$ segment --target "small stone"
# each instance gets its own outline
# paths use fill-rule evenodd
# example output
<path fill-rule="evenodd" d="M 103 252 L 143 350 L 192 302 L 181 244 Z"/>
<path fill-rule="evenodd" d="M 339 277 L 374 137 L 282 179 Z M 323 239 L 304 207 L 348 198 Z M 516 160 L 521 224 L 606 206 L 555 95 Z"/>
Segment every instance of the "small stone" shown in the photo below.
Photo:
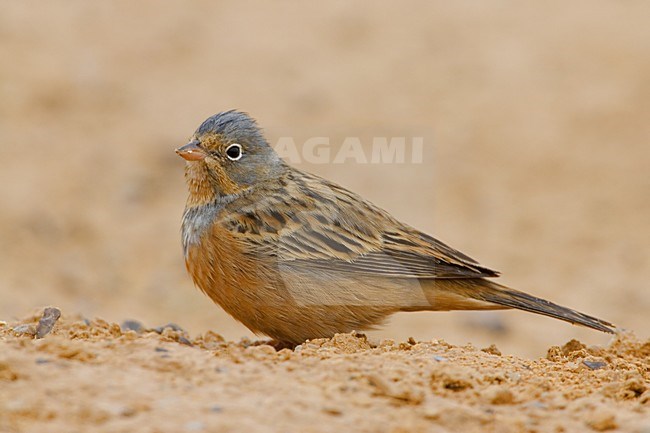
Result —
<path fill-rule="evenodd" d="M 445 357 L 436 355 L 437 356 L 433 356 L 433 359 L 438 362 L 445 362 L 448 360 Z"/>
<path fill-rule="evenodd" d="M 157 347 L 153 350 L 155 350 L 155 352 L 169 352 L 169 350 L 165 348 L 161 347 Z"/>
<path fill-rule="evenodd" d="M 595 360 L 589 360 L 586 359 L 581 362 L 590 369 L 593 370 L 598 370 L 607 367 L 607 363 L 605 361 Z"/>
<path fill-rule="evenodd" d="M 12 329 L 13 332 L 19 335 L 23 335 L 34 336 L 36 335 L 36 329 L 33 325 L 27 324 L 23 324 L 17 326 L 13 328 Z"/>
<path fill-rule="evenodd" d="M 61 311 L 57 308 L 53 307 L 45 308 L 42 316 L 38 323 L 36 330 L 36 338 L 40 339 L 44 337 L 49 333 L 50 333 L 56 323 L 59 319 L 61 315 Z"/>
<path fill-rule="evenodd" d="M 183 336 L 179 336 L 178 338 L 178 342 L 185 345 L 190 346 L 190 347 L 194 345 L 192 343 L 190 340 Z"/>
<path fill-rule="evenodd" d="M 120 326 L 120 327 L 123 332 L 128 331 L 133 331 L 137 333 L 142 333 L 145 329 L 143 324 L 141 322 L 134 320 L 124 320 Z"/>

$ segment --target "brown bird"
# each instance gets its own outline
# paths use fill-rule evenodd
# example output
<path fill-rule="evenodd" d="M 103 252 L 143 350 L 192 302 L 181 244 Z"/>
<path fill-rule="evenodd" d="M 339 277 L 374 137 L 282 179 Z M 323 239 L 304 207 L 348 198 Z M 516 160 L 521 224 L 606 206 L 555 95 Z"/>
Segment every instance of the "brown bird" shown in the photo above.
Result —
<path fill-rule="evenodd" d="M 552 317 L 605 332 L 614 333 L 613 324 L 490 281 L 500 273 L 480 265 L 473 259 L 426 234 L 398 221 L 385 211 L 339 185 L 289 166 L 271 148 L 254 120 L 243 112 L 227 111 L 210 117 L 200 125 L 188 143 L 175 151 L 187 161 L 185 173 L 189 194 L 182 224 L 182 239 L 186 266 L 196 285 L 227 312 L 254 332 L 265 334 L 281 343 L 294 345 L 313 338 L 330 337 L 334 334 L 374 328 L 390 315 L 399 311 L 485 310 L 515 308 Z"/>

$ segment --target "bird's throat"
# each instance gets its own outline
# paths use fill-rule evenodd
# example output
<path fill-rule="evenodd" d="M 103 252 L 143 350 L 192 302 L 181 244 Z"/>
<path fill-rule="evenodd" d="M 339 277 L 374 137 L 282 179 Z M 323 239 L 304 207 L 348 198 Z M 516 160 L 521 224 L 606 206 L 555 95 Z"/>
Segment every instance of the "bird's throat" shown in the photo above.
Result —
<path fill-rule="evenodd" d="M 193 162 L 187 164 L 185 170 L 185 177 L 189 192 L 187 203 L 187 207 L 192 207 L 205 205 L 215 201 L 219 194 L 215 187 L 214 183 L 211 179 L 207 168 L 204 164 Z"/>

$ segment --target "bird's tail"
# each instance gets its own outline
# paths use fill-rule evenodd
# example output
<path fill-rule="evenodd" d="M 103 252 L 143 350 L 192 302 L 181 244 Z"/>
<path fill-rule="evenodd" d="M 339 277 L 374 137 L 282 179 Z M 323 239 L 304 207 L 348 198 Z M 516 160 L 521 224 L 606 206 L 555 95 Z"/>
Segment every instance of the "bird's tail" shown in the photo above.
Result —
<path fill-rule="evenodd" d="M 615 325 L 605 321 L 553 303 L 526 293 L 509 288 L 484 278 L 452 279 L 419 280 L 427 299 L 428 305 L 426 306 L 416 303 L 412 306 L 403 307 L 402 311 L 441 310 L 445 311 L 454 310 L 486 310 L 514 308 L 559 319 L 573 324 L 577 324 L 608 333 L 615 333 Z"/>
<path fill-rule="evenodd" d="M 514 308 L 551 317 L 568 322 L 573 324 L 577 324 L 608 333 L 615 333 L 615 325 L 603 320 L 571 309 L 531 295 L 523 292 L 512 289 L 489 280 L 482 280 L 481 289 L 467 292 L 472 298 L 505 307 Z"/>

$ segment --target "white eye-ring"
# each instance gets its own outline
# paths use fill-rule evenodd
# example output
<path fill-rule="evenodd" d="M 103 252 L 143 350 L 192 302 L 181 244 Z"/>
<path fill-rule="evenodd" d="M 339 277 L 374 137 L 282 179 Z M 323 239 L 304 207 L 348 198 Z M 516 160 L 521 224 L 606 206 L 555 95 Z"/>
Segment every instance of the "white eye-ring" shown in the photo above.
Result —
<path fill-rule="evenodd" d="M 236 161 L 242 158 L 243 154 L 242 147 L 239 143 L 234 143 L 227 147 L 226 152 L 227 157 L 232 161 Z"/>

